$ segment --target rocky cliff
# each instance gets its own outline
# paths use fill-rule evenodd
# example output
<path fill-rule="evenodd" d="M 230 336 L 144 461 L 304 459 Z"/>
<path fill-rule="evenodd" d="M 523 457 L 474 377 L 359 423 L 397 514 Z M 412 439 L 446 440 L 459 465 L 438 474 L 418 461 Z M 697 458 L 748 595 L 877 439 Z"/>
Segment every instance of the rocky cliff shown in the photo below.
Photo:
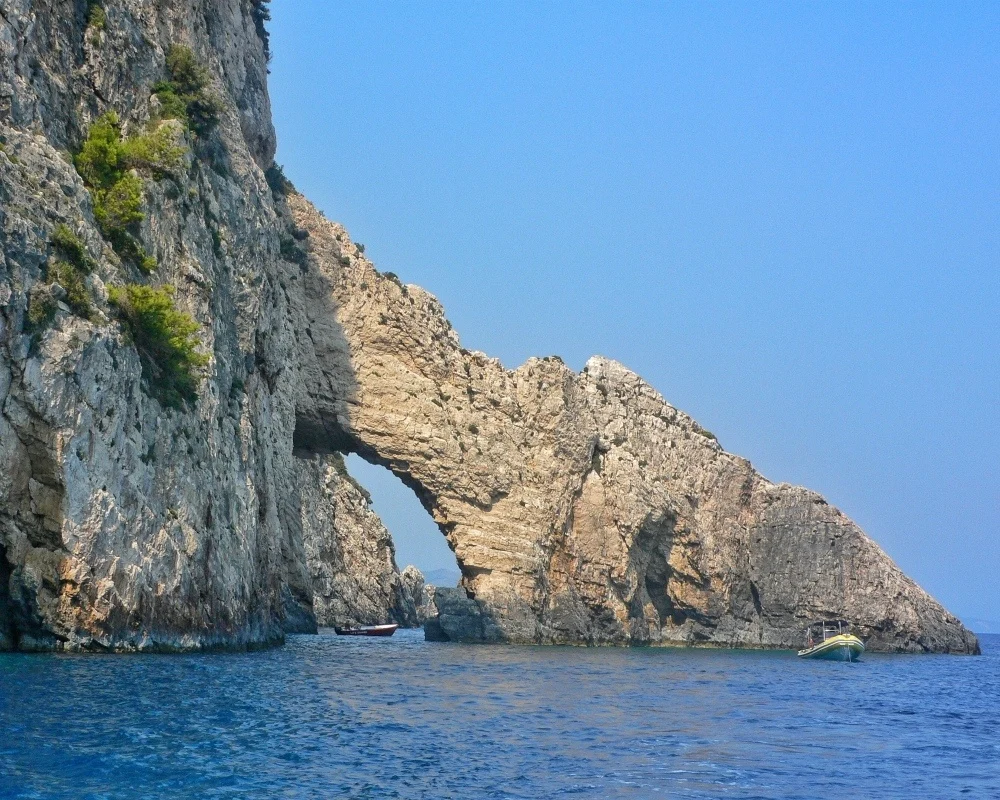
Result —
<path fill-rule="evenodd" d="M 290 444 L 295 422 L 295 335 L 287 299 L 302 271 L 288 256 L 286 223 L 277 215 L 265 176 L 275 145 L 266 90 L 266 56 L 255 16 L 260 5 L 242 0 L 166 3 L 132 0 L 88 4 L 51 0 L 1 0 L 0 5 L 0 452 L 0 607 L 6 645 L 27 649 L 158 649 L 257 646 L 281 641 L 289 606 L 294 627 L 308 626 L 291 601 L 298 595 L 309 605 L 308 574 L 301 541 L 294 541 L 297 468 Z M 196 398 L 178 405 L 157 396 L 166 343 L 155 340 L 143 350 L 137 337 L 150 327 L 130 328 L 109 295 L 127 286 L 173 286 L 172 309 L 196 321 L 200 368 Z M 80 150 L 94 124 L 111 110 L 121 119 L 120 140 L 132 142 L 127 180 L 108 191 L 87 185 L 69 153 Z M 193 108 L 190 125 L 163 117 L 171 93 L 156 87 L 172 77 L 166 60 L 175 48 L 188 48 L 209 78 L 202 98 L 216 119 L 196 127 Z M 130 203 L 128 188 L 139 185 L 140 218 L 111 222 Z M 180 155 L 167 163 L 158 141 Z M 119 153 L 105 153 L 103 167 L 110 169 Z"/>
<path fill-rule="evenodd" d="M 532 360 L 512 372 L 482 354 L 464 351 L 433 296 L 376 271 L 339 227 L 322 218 L 273 168 L 274 139 L 266 89 L 266 41 L 261 0 L 92 0 L 0 0 L 0 648 L 130 650 L 264 646 L 321 621 L 375 621 L 380 614 L 410 615 L 386 535 L 356 488 L 336 470 L 337 454 L 352 451 L 390 468 L 413 488 L 457 553 L 466 593 L 441 593 L 441 636 L 504 641 L 792 646 L 808 618 L 833 615 L 856 619 L 875 646 L 888 649 L 972 652 L 975 638 L 899 570 L 851 521 L 808 490 L 769 483 L 621 365 L 596 358 L 578 375 L 556 359 Z"/>
<path fill-rule="evenodd" d="M 305 279 L 308 324 L 315 347 L 302 367 L 311 402 L 300 407 L 296 435 L 301 447 L 318 451 L 349 449 L 389 468 L 412 487 L 448 539 L 462 569 L 465 594 L 439 590 L 435 595 L 441 615 L 434 629 L 443 639 L 604 644 L 692 644 L 751 647 L 796 647 L 808 622 L 825 616 L 851 619 L 876 649 L 969 652 L 977 650 L 976 638 L 903 573 L 854 523 L 812 491 L 767 481 L 744 459 L 725 452 L 709 433 L 621 364 L 595 356 L 578 375 L 557 358 L 533 359 L 512 372 L 483 354 L 464 350 L 436 300 L 424 290 L 379 273 L 355 250 L 343 228 L 325 220 L 300 195 L 288 198 L 296 224 L 310 233 L 311 270 Z"/>
<path fill-rule="evenodd" d="M 397 568 L 391 535 L 371 508 L 369 494 L 347 474 L 341 456 L 336 454 L 297 459 L 299 487 L 306 487 L 300 505 L 305 550 L 311 581 L 312 607 L 317 624 L 324 626 L 380 624 L 391 621 L 406 627 L 416 627 L 422 624 L 409 584 Z"/>
<path fill-rule="evenodd" d="M 401 572 L 401 578 L 406 594 L 413 603 L 416 621 L 419 626 L 424 626 L 428 620 L 438 615 L 434 600 L 435 591 L 437 587 L 432 584 L 426 582 L 425 577 L 414 565 L 409 565 Z"/>

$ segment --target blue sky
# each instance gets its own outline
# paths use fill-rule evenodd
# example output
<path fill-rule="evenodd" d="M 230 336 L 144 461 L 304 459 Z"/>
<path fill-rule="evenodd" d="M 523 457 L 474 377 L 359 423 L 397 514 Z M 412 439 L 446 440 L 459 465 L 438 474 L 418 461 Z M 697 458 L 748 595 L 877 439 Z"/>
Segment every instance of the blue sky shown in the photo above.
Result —
<path fill-rule="evenodd" d="M 464 343 L 516 366 L 532 355 L 560 354 L 576 370 L 595 352 L 623 361 L 771 479 L 814 487 L 863 526 L 906 571 L 959 615 L 1000 620 L 1000 482 L 996 477 L 1000 424 L 1000 3 L 341 3 L 274 0 L 271 93 L 285 173 L 331 218 L 343 222 L 378 266 L 439 296 Z M 351 463 L 396 537 L 400 563 L 441 567 L 450 557 L 422 509 L 376 470 Z"/>

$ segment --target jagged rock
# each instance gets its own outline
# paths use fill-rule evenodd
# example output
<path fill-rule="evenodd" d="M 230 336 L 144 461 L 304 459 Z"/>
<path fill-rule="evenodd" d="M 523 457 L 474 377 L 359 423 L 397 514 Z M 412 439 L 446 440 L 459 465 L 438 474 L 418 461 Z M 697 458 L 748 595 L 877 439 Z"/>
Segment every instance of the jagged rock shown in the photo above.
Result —
<path fill-rule="evenodd" d="M 0 89 L 0 178 L 0 648 L 130 650 L 253 647 L 282 641 L 283 630 L 312 627 L 307 568 L 294 524 L 299 509 L 287 509 L 297 475 L 291 444 L 295 418 L 294 336 L 286 298 L 301 270 L 280 256 L 288 222 L 277 214 L 263 173 L 274 153 L 274 138 L 266 89 L 266 58 L 245 2 L 154 3 L 143 0 L 106 0 L 104 30 L 86 30 L 85 5 L 47 0 L 1 0 L 0 12 Z M 145 181 L 145 217 L 137 234 L 160 266 L 149 278 L 121 262 L 96 227 L 91 198 L 65 151 L 78 146 L 90 122 L 107 109 L 117 110 L 128 130 L 143 130 L 153 108 L 152 85 L 165 77 L 164 55 L 172 44 L 189 44 L 209 70 L 224 107 L 217 128 L 200 139 L 185 138 L 189 151 L 177 173 Z M 145 392 L 139 358 L 113 317 L 105 286 L 128 281 L 176 284 L 175 303 L 199 320 L 204 351 L 211 357 L 196 405 L 169 411 Z M 73 314 L 65 304 L 56 306 L 51 325 L 33 330 L 27 318 L 28 299 L 43 283 L 52 232 L 61 222 L 77 233 L 97 266 L 88 281 L 95 308 L 89 320 Z"/>
<path fill-rule="evenodd" d="M 391 535 L 371 508 L 369 494 L 348 476 L 341 457 L 334 455 L 299 459 L 297 463 L 299 482 L 302 491 L 301 512 L 305 550 L 310 572 L 313 597 L 312 607 L 319 625 L 335 626 L 397 622 L 404 627 L 415 627 L 420 624 L 413 599 L 396 566 Z"/>
<path fill-rule="evenodd" d="M 413 565 L 408 565 L 402 572 L 400 577 L 406 594 L 414 603 L 416 626 L 422 626 L 428 618 L 437 614 L 433 601 L 435 586 L 425 582 L 425 578 L 419 569 Z"/>
<path fill-rule="evenodd" d="M 425 621 L 425 637 L 427 641 L 449 641 L 473 643 L 499 643 L 509 640 L 509 634 L 498 625 L 488 605 L 467 596 L 465 592 L 458 588 L 436 588 L 432 599 L 437 613 Z"/>
<path fill-rule="evenodd" d="M 874 649 L 975 652 L 977 639 L 902 572 L 854 523 L 812 491 L 767 481 L 744 459 L 725 452 L 714 438 L 621 364 L 595 356 L 578 375 L 557 358 L 533 359 L 512 372 L 483 354 L 464 350 L 435 297 L 377 271 L 352 244 L 343 228 L 326 220 L 300 195 L 288 201 L 297 225 L 310 233 L 311 268 L 305 279 L 305 325 L 311 328 L 313 349 L 300 357 L 310 400 L 299 403 L 296 436 L 300 446 L 319 452 L 348 449 L 389 468 L 416 492 L 449 541 L 462 570 L 467 602 L 452 592 L 435 592 L 440 628 L 448 638 L 489 641 L 678 644 L 754 647 L 796 647 L 809 620 L 827 615 L 852 619 Z"/>

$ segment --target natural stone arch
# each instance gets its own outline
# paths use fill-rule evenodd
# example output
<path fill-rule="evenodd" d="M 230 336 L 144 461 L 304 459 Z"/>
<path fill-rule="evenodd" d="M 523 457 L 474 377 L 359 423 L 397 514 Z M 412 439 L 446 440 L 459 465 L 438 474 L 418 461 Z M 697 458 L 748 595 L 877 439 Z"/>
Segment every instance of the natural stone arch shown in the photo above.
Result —
<path fill-rule="evenodd" d="M 444 628 L 461 615 L 477 617 L 475 626 L 453 626 L 475 638 L 536 642 L 684 643 L 793 648 L 809 618 L 828 614 L 853 619 L 877 648 L 974 650 L 976 641 L 955 618 L 905 576 L 857 526 L 813 492 L 765 480 L 746 460 L 725 452 L 713 438 L 633 373 L 613 361 L 594 357 L 578 375 L 557 358 L 532 359 L 511 372 L 497 360 L 462 348 L 438 301 L 425 291 L 378 272 L 351 242 L 343 228 L 326 220 L 300 195 L 287 198 L 295 223 L 310 234 L 301 327 L 307 332 L 299 357 L 303 389 L 297 405 L 296 447 L 356 453 L 391 470 L 415 492 L 453 548 L 472 604 L 441 597 Z"/>

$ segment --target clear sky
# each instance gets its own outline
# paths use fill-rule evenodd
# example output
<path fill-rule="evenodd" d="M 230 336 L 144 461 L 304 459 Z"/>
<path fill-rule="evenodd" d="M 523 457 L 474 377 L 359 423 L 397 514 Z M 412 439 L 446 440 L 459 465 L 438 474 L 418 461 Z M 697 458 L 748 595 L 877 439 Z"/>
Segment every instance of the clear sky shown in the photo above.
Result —
<path fill-rule="evenodd" d="M 959 615 L 1000 620 L 1000 481 L 997 476 L 1000 433 L 1000 7 L 999 3 L 393 3 L 274 0 L 271 90 L 281 160 L 290 179 L 331 218 L 343 222 L 377 265 L 438 295 L 467 348 L 484 350 L 513 368 L 532 355 L 560 354 L 576 370 L 595 352 L 624 362 L 770 478 L 814 487 L 855 520 L 914 578 Z M 442 567 L 450 554 L 427 545 L 425 512 L 406 510 L 390 486 L 370 485 L 396 539 L 402 564 Z M 351 464 L 364 484 L 380 478 Z"/>

